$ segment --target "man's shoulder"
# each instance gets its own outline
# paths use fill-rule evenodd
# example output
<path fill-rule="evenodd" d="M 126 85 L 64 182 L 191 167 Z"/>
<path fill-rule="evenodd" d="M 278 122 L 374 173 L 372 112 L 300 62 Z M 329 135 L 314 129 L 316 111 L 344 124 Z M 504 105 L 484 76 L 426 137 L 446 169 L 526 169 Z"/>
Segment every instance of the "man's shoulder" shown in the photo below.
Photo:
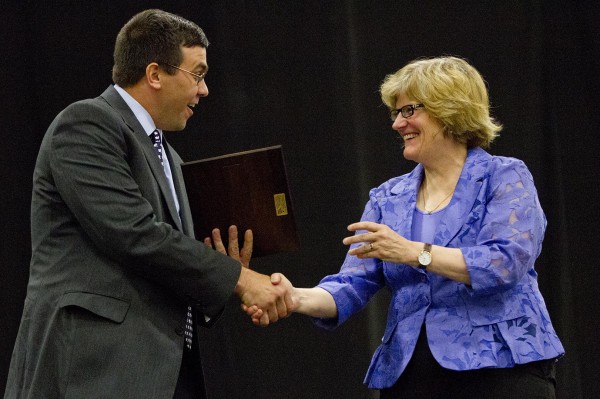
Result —
<path fill-rule="evenodd" d="M 71 131 L 93 131 L 110 129 L 111 130 L 120 131 L 124 125 L 121 113 L 114 107 L 102 96 L 79 100 L 70 104 L 58 113 L 48 128 L 49 133 L 67 129 Z"/>
<path fill-rule="evenodd" d="M 74 117 L 76 118 L 87 117 L 98 117 L 102 118 L 111 117 L 115 118 L 118 117 L 116 110 L 110 103 L 106 97 L 106 90 L 102 95 L 92 98 L 82 99 L 72 103 L 63 109 L 56 118 Z"/>

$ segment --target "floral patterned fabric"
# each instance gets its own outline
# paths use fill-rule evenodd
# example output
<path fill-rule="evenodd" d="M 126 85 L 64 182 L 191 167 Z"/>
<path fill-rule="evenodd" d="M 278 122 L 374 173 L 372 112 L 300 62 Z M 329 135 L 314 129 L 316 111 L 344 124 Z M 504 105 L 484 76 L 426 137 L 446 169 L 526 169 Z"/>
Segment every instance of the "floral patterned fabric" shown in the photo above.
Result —
<path fill-rule="evenodd" d="M 466 370 L 493 367 L 503 368 L 542 359 L 549 359 L 562 356 L 564 349 L 551 323 L 545 304 L 538 287 L 534 264 L 541 251 L 546 222 L 530 172 L 522 161 L 512 158 L 492 156 L 480 148 L 470 149 L 453 197 L 437 230 L 433 244 L 461 249 L 472 281 L 470 286 L 406 265 L 347 256 L 339 273 L 324 278 L 318 285 L 332 294 L 338 307 L 338 319 L 314 319 L 316 324 L 327 329 L 335 328 L 364 307 L 379 289 L 387 287 L 391 293 L 386 329 L 381 344 L 375 353 L 364 382 L 371 388 L 391 387 L 404 370 L 412 355 L 421 327 L 425 321 L 429 347 L 441 366 L 454 370 Z M 392 179 L 372 190 L 361 220 L 385 224 L 404 237 L 411 239 L 411 225 L 416 205 L 417 193 L 423 174 L 423 167 L 419 165 L 410 173 Z"/>

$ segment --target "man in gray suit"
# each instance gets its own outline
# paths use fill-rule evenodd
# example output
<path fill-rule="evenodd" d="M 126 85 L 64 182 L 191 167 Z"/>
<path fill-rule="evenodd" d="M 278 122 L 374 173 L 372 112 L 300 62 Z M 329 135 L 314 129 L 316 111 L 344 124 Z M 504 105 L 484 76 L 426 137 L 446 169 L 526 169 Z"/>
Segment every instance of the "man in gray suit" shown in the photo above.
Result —
<path fill-rule="evenodd" d="M 10 366 L 5 398 L 204 398 L 203 380 L 196 329 L 215 322 L 233 292 L 247 305 L 257 305 L 266 310 L 270 320 L 285 317 L 292 308 L 287 286 L 273 286 L 269 277 L 247 269 L 253 238 L 247 231 L 241 253 L 231 241 L 228 257 L 218 234 L 213 237 L 217 251 L 195 239 L 180 167 L 182 160 L 165 141 L 161 131 L 181 131 L 201 98 L 209 94 L 204 78 L 208 68 L 206 54 L 208 42 L 202 30 L 192 22 L 159 10 L 148 10 L 134 16 L 118 33 L 114 55 L 113 79 L 115 83 L 99 97 L 71 104 L 55 118 L 43 139 L 34 172 L 31 213 L 32 253 L 29 281 L 23 315 Z"/>

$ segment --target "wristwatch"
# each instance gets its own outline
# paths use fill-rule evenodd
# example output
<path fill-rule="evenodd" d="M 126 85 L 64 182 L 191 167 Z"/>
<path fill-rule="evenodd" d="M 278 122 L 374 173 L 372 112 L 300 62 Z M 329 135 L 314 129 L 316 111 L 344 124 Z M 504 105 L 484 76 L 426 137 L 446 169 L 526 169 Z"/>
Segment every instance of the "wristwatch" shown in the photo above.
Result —
<path fill-rule="evenodd" d="M 423 270 L 426 270 L 427 266 L 431 263 L 432 259 L 431 251 L 432 245 L 433 244 L 427 243 L 426 242 L 423 249 L 418 256 L 419 268 Z"/>

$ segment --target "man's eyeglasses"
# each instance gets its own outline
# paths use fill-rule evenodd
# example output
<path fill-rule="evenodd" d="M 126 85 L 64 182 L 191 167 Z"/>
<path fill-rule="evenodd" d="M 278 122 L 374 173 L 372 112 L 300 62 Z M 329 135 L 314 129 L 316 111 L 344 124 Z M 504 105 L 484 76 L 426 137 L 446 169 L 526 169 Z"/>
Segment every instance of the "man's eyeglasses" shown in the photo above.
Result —
<path fill-rule="evenodd" d="M 391 110 L 390 114 L 392 122 L 393 121 L 395 121 L 398 115 L 398 114 L 402 114 L 403 118 L 407 118 L 411 117 L 416 109 L 424 108 L 424 104 L 409 104 L 397 109 Z"/>
<path fill-rule="evenodd" d="M 158 63 L 160 64 L 177 69 L 187 73 L 193 76 L 196 85 L 198 85 L 203 81 L 205 77 L 207 72 L 201 73 L 203 74 L 198 74 L 187 70 L 170 64 L 164 63 Z"/>

